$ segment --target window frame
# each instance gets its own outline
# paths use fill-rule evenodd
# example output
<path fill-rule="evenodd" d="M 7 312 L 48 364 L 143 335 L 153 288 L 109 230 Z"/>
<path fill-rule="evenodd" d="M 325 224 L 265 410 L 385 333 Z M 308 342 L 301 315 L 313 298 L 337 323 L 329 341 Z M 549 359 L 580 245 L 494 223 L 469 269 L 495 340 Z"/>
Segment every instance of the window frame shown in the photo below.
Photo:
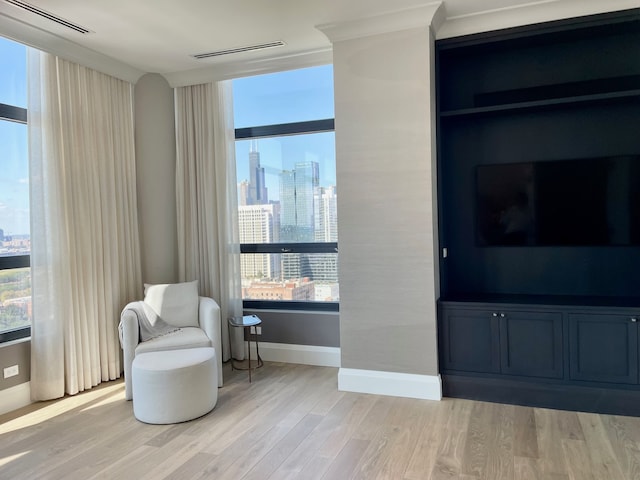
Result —
<path fill-rule="evenodd" d="M 26 125 L 28 116 L 26 108 L 0 103 L 0 121 L 9 121 Z M 0 256 L 0 270 L 9 270 L 30 267 L 30 255 L 17 255 L 13 256 Z M 0 332 L 0 344 L 29 337 L 31 336 L 31 326 L 28 326 Z"/>
<path fill-rule="evenodd" d="M 335 122 L 333 118 L 316 120 L 246 127 L 235 129 L 235 141 L 321 133 L 335 131 Z M 275 254 L 302 253 L 338 253 L 338 242 L 309 242 L 305 243 L 240 243 L 240 254 L 270 253 Z M 339 312 L 339 302 L 318 302 L 271 300 L 243 300 L 243 309 L 310 311 L 319 312 Z"/>

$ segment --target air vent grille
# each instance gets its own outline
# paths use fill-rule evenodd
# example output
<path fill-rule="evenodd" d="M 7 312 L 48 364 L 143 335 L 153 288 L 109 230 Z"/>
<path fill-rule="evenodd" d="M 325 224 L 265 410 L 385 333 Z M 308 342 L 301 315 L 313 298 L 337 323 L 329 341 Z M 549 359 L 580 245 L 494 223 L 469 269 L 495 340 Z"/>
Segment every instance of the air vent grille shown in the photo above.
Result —
<path fill-rule="evenodd" d="M 280 41 L 272 42 L 254 45 L 240 47 L 205 53 L 191 55 L 197 59 L 203 59 L 233 54 L 246 52 L 266 49 L 271 48 L 284 46 L 286 42 Z"/>
<path fill-rule="evenodd" d="M 91 31 L 81 26 L 50 13 L 26 2 L 19 0 L 3 0 L 7 3 L 15 6 L 29 12 L 40 16 L 46 19 L 54 22 L 60 25 L 80 33 L 85 34 L 91 33 Z"/>

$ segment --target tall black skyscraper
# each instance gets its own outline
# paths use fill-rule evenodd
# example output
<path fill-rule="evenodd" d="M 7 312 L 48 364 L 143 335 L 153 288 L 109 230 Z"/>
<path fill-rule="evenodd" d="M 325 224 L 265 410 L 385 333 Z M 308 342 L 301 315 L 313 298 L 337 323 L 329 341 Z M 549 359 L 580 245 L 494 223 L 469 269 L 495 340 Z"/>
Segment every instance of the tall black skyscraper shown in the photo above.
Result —
<path fill-rule="evenodd" d="M 268 198 L 267 189 L 265 185 L 265 175 L 264 168 L 260 166 L 260 154 L 258 150 L 257 140 L 251 142 L 249 154 L 249 165 L 250 177 L 249 188 L 247 194 L 247 205 L 253 205 L 268 204 Z"/>

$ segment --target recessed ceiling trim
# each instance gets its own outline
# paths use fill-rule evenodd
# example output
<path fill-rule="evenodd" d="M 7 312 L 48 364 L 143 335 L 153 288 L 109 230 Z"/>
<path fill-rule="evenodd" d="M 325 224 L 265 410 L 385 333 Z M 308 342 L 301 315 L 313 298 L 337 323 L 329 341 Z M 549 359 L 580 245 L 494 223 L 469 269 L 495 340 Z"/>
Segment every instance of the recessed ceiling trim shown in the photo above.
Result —
<path fill-rule="evenodd" d="M 277 47 L 281 47 L 287 45 L 282 41 L 275 41 L 266 43 L 246 46 L 210 52 L 191 55 L 197 59 L 203 59 L 227 55 L 260 50 Z"/>
<path fill-rule="evenodd" d="M 7 3 L 39 16 L 80 33 L 84 34 L 93 33 L 88 29 L 62 18 L 35 6 L 21 0 L 3 0 Z"/>

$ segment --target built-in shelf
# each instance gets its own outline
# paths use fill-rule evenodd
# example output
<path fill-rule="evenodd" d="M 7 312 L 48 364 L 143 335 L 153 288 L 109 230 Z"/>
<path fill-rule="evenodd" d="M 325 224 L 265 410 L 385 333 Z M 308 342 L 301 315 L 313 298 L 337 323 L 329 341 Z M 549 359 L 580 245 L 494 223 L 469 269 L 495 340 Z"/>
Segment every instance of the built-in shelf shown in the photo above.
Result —
<path fill-rule="evenodd" d="M 560 241 L 550 245 L 478 245 L 478 223 L 484 218 L 498 219 L 524 193 L 530 206 L 561 211 L 554 229 L 571 224 L 571 218 L 591 218 L 601 210 L 620 215 L 611 198 L 620 198 L 634 210 L 624 228 L 631 238 L 640 235 L 640 228 L 636 222 L 640 209 L 633 200 L 640 169 L 640 134 L 640 64 L 637 53 L 640 42 L 640 9 L 625 11 L 460 38 L 436 41 L 439 243 L 445 248 L 440 259 L 440 298 L 438 304 L 438 341 L 443 390 L 446 396 L 627 415 L 640 415 L 640 283 L 636 280 L 640 265 L 639 245 L 567 245 Z M 586 161 L 622 156 L 634 159 L 607 178 L 606 195 L 590 185 L 581 185 L 575 178 L 588 177 Z M 563 163 L 564 177 L 555 170 L 547 176 L 556 180 L 549 188 L 558 194 L 546 205 L 535 176 L 545 176 L 543 171 L 517 167 L 542 162 Z M 492 165 L 511 166 L 489 182 L 478 182 L 483 167 Z M 608 200 L 591 209 L 573 199 L 591 196 Z"/>
<path fill-rule="evenodd" d="M 440 112 L 440 118 L 467 117 L 503 113 L 540 110 L 562 106 L 585 105 L 603 102 L 607 103 L 629 99 L 640 100 L 640 89 L 567 97 L 513 103 L 452 110 Z"/>
<path fill-rule="evenodd" d="M 474 293 L 473 293 L 458 293 L 440 297 L 441 302 L 447 302 L 477 304 L 546 305 L 574 306 L 605 307 L 637 308 L 640 315 L 640 297 L 589 296 L 567 295 L 541 295 L 519 294 Z"/>

